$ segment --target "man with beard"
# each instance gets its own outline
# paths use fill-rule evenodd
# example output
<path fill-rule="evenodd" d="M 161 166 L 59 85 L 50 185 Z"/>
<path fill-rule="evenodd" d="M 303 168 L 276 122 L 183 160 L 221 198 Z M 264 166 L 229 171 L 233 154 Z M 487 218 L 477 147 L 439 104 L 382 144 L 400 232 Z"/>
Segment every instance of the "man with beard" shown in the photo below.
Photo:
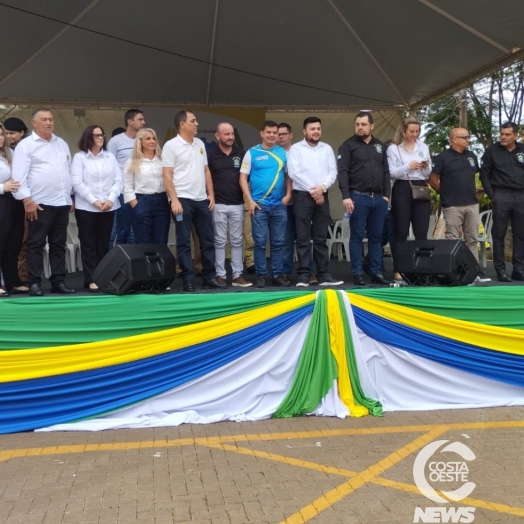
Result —
<path fill-rule="evenodd" d="M 505 122 L 500 128 L 500 140 L 486 150 L 483 156 L 480 172 L 480 180 L 486 193 L 491 200 L 493 205 L 492 247 L 494 268 L 499 282 L 524 281 L 524 145 L 517 142 L 518 136 L 518 129 L 516 124 L 512 122 Z M 511 218 L 513 239 L 512 272 L 511 278 L 507 275 L 504 259 L 505 235 Z"/>
<path fill-rule="evenodd" d="M 215 268 L 218 282 L 226 284 L 226 274 L 225 263 L 227 238 L 229 233 L 231 248 L 232 287 L 249 287 L 253 285 L 243 277 L 243 238 L 244 204 L 243 195 L 239 183 L 241 161 L 244 156 L 245 152 L 234 144 L 235 140 L 234 128 L 230 123 L 222 122 L 217 125 L 215 136 L 218 144 L 208 151 L 208 165 L 213 183 L 215 199 L 215 205 L 212 212 L 215 236 L 214 240 L 215 250 Z"/>
<path fill-rule="evenodd" d="M 328 190 L 337 178 L 337 170 L 335 157 L 332 148 L 327 144 L 320 141 L 321 135 L 321 120 L 316 117 L 307 117 L 303 123 L 304 140 L 292 146 L 288 154 L 288 173 L 292 182 L 294 205 L 294 214 L 297 237 L 298 275 L 297 287 L 308 287 L 310 283 L 310 261 L 311 253 L 310 244 L 313 240 L 313 255 L 317 272 L 319 286 L 341 285 L 344 281 L 337 281 L 328 273 L 329 255 L 327 244 L 327 235 L 330 217 Z"/>
<path fill-rule="evenodd" d="M 374 127 L 372 114 L 368 112 L 359 112 L 355 119 L 355 134 L 344 142 L 338 150 L 338 180 L 343 199 L 343 206 L 346 213 L 350 215 L 350 236 L 349 247 L 354 285 L 364 285 L 362 262 L 362 244 L 367 228 L 368 236 L 368 256 L 372 283 L 389 285 L 382 273 L 382 248 L 381 241 L 384 222 L 388 212 L 388 205 L 390 194 L 390 173 L 384 144 L 371 135 Z"/>

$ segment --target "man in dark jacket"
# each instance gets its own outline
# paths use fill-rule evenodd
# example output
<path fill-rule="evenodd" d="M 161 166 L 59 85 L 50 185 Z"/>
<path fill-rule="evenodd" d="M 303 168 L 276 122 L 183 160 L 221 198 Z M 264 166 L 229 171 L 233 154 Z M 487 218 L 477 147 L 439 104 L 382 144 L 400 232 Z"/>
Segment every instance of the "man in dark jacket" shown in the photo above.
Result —
<path fill-rule="evenodd" d="M 517 142 L 518 136 L 518 129 L 516 123 L 508 122 L 502 125 L 500 129 L 500 140 L 486 150 L 482 159 L 482 166 L 480 170 L 480 180 L 487 195 L 492 201 L 493 208 L 492 245 L 494 266 L 497 273 L 498 280 L 502 282 L 510 282 L 514 280 L 524 281 L 524 145 Z M 511 278 L 507 275 L 504 260 L 504 240 L 510 218 L 513 237 L 512 273 Z"/>
<path fill-rule="evenodd" d="M 389 285 L 382 273 L 382 248 L 381 241 L 384 222 L 387 215 L 390 192 L 390 175 L 385 146 L 371 134 L 374 127 L 372 114 L 368 112 L 360 112 L 355 119 L 355 134 L 344 142 L 338 150 L 338 180 L 343 199 L 343 204 L 346 215 L 350 215 L 350 236 L 349 247 L 354 285 L 365 285 L 362 266 L 362 243 L 367 229 L 368 236 L 368 256 L 372 282 L 383 285 Z"/>

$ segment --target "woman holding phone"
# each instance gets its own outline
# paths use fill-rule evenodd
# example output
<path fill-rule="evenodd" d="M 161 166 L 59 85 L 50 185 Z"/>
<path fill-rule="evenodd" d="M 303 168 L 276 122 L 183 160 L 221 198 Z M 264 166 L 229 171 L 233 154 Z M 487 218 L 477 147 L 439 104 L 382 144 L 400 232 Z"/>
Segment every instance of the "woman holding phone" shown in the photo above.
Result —
<path fill-rule="evenodd" d="M 394 243 L 392 250 L 394 261 L 395 280 L 401 279 L 395 264 L 395 244 L 407 240 L 411 224 L 416 241 L 427 239 L 431 209 L 431 200 L 419 200 L 414 198 L 412 188 L 418 186 L 427 186 L 427 181 L 431 173 L 431 166 L 429 150 L 426 144 L 419 139 L 421 128 L 420 120 L 414 116 L 407 116 L 401 122 L 390 145 L 387 150 L 388 159 L 393 188 L 391 201 L 394 226 Z"/>

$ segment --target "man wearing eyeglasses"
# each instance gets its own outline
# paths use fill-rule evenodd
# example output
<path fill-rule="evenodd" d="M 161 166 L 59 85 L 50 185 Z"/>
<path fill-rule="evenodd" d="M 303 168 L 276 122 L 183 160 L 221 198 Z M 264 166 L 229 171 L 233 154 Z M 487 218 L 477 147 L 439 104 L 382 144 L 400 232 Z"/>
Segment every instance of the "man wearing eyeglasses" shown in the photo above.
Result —
<path fill-rule="evenodd" d="M 512 122 L 505 122 L 500 129 L 500 140 L 486 150 L 482 159 L 482 166 L 480 172 L 480 180 L 487 195 L 492 200 L 493 210 L 492 245 L 494 265 L 499 282 L 509 282 L 513 280 L 524 281 L 524 145 L 518 142 L 518 129 L 516 124 Z M 510 278 L 506 272 L 504 258 L 505 236 L 510 219 L 513 235 L 512 274 Z"/>
<path fill-rule="evenodd" d="M 479 169 L 476 155 L 468 149 L 470 137 L 468 130 L 463 128 L 452 128 L 449 133 L 450 148 L 439 154 L 433 161 L 433 169 L 429 181 L 430 185 L 440 194 L 440 200 L 446 225 L 446 239 L 460 239 L 464 234 L 464 241 L 478 262 L 478 254 L 477 241 L 479 221 L 479 207 L 476 194 L 475 176 Z M 483 282 L 492 280 L 481 273 L 477 277 L 477 281 Z"/>

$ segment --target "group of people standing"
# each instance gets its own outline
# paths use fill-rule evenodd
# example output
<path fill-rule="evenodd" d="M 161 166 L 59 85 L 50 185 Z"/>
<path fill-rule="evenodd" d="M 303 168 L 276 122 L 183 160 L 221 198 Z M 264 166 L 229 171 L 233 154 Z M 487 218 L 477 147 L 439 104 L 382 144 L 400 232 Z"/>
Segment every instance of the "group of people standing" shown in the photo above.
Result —
<path fill-rule="evenodd" d="M 383 273 L 382 246 L 391 240 L 396 280 L 400 278 L 395 262 L 398 243 L 407 240 L 411 228 L 416 239 L 427 239 L 431 208 L 430 200 L 414 198 L 414 188 L 431 186 L 439 192 L 447 228 L 446 238 L 463 238 L 478 261 L 477 236 L 479 217 L 475 177 L 479 169 L 476 157 L 468 148 L 469 132 L 458 127 L 449 131 L 450 148 L 431 160 L 427 146 L 420 140 L 421 124 L 415 116 L 405 117 L 388 147 L 373 136 L 373 114 L 361 111 L 355 118 L 355 133 L 339 147 L 337 158 L 330 146 L 322 141 L 321 119 L 310 116 L 303 121 L 303 140 L 292 145 L 292 126 L 266 120 L 260 129 L 261 143 L 245 152 L 235 144 L 235 129 L 227 121 L 217 124 L 215 145 L 208 152 L 199 138 L 196 114 L 184 109 L 175 115 L 176 136 L 161 148 L 155 130 L 145 127 L 144 113 L 136 108 L 125 113 L 125 128 L 108 141 L 102 126 L 87 126 L 78 143 L 79 151 L 72 159 L 68 145 L 54 134 L 53 112 L 41 107 L 32 113 L 33 132 L 28 137 L 23 121 L 11 117 L 0 130 L 0 265 L 4 281 L 0 296 L 27 292 L 33 296 L 42 296 L 43 250 L 48 243 L 52 293 L 71 294 L 76 292 L 65 284 L 65 248 L 70 211 L 76 214 L 86 290 L 99 291 L 93 280 L 94 270 L 110 248 L 115 229 L 119 243 L 167 244 L 171 217 L 175 221 L 177 254 L 184 291 L 195 291 L 195 273 L 190 237 L 197 235 L 202 262 L 201 274 L 204 288 L 226 289 L 226 245 L 229 238 L 231 249 L 232 286 L 252 287 L 244 272 L 245 209 L 250 217 L 257 288 L 267 287 L 269 277 L 266 248 L 268 232 L 272 285 L 289 287 L 295 249 L 298 260 L 296 287 L 342 285 L 343 281 L 333 278 L 328 270 L 330 255 L 326 242 L 330 218 L 328 191 L 338 178 L 343 207 L 350 224 L 350 257 L 354 285 L 365 285 L 364 272 L 369 273 L 373 284 L 389 285 Z M 504 235 L 511 218 L 514 240 L 512 279 L 524 280 L 524 147 L 517 142 L 518 128 L 510 122 L 501 127 L 500 141 L 486 150 L 480 171 L 482 184 L 493 202 L 493 247 L 495 268 L 500 281 L 511 282 L 504 265 Z M 19 270 L 19 254 L 27 243 L 27 282 L 22 281 Z M 362 244 L 367 235 L 368 255 L 363 261 Z"/>

